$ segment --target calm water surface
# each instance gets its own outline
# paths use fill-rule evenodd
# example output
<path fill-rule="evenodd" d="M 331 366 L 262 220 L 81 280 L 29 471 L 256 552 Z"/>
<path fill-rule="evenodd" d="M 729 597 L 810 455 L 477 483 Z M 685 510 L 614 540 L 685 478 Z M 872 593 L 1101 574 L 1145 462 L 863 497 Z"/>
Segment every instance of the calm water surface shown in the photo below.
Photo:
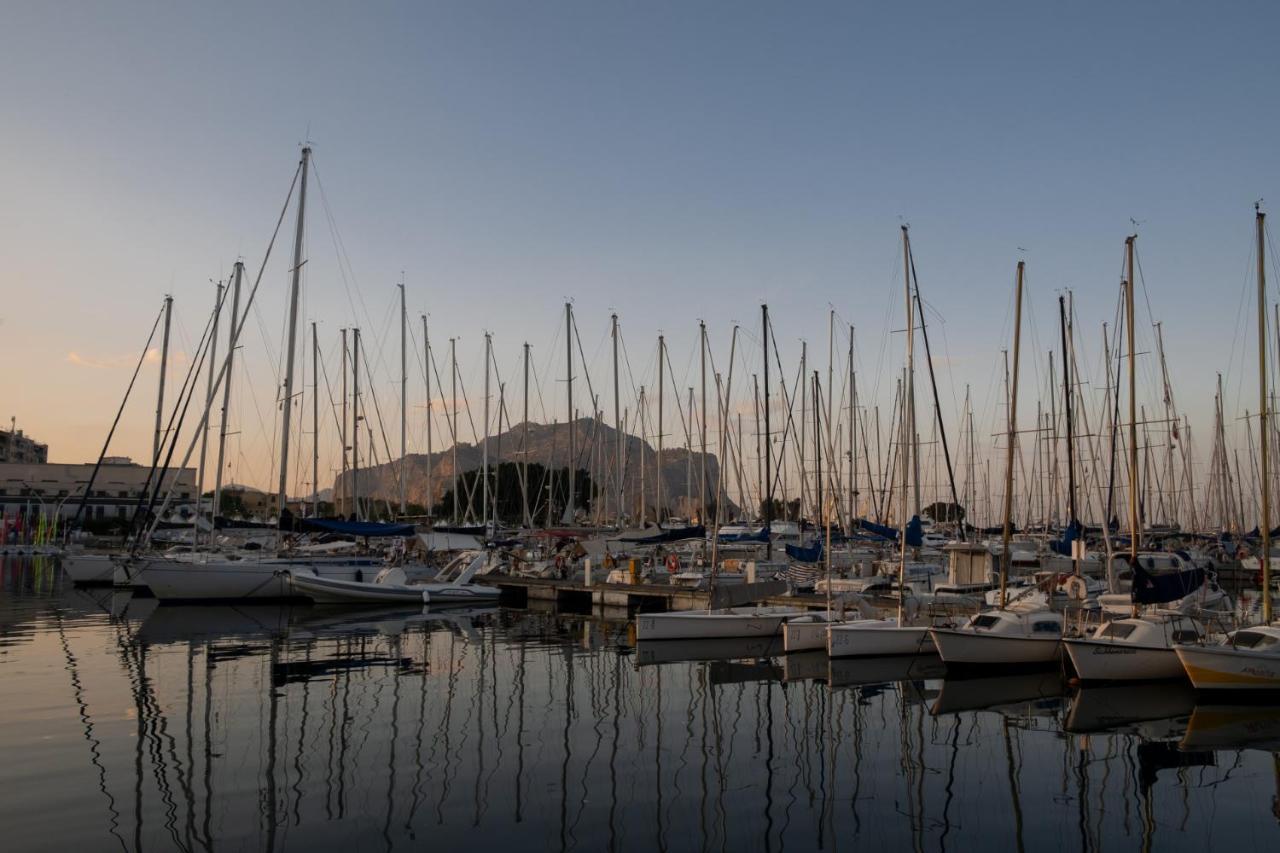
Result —
<path fill-rule="evenodd" d="M 1280 708 L 1208 704 L 1180 685 L 1068 691 L 1055 674 L 947 681 L 937 661 L 875 661 L 830 665 L 822 654 L 785 657 L 767 643 L 664 644 L 634 648 L 624 621 L 509 609 L 377 612 L 277 606 L 170 607 L 106 590 L 74 590 L 51 561 L 4 561 L 0 611 L 0 817 L 5 850 L 386 850 L 467 846 L 513 850 L 1280 850 Z"/>

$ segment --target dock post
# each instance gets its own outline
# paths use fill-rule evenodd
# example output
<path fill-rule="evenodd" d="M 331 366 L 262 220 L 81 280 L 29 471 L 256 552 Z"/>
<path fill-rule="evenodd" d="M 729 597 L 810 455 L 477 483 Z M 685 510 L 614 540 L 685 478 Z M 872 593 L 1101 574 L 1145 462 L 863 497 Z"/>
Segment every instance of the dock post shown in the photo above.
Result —
<path fill-rule="evenodd" d="M 746 582 L 752 584 L 756 582 L 756 561 L 749 561 L 746 565 Z"/>
<path fill-rule="evenodd" d="M 638 564 L 636 559 L 633 558 L 628 561 L 628 565 L 630 580 L 631 585 L 637 585 L 639 581 L 638 578 Z"/>
<path fill-rule="evenodd" d="M 583 560 L 584 566 L 584 584 L 589 587 L 592 586 L 592 560 L 589 558 Z"/>

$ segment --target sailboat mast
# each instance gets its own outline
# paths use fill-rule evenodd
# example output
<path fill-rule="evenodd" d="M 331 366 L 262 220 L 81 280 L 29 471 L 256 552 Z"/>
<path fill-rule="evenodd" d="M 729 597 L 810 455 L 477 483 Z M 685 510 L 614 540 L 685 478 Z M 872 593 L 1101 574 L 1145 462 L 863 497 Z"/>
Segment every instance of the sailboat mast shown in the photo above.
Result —
<path fill-rule="evenodd" d="M 213 405 L 215 364 L 217 364 L 217 337 L 219 320 L 222 307 L 224 285 L 219 281 L 216 285 L 215 312 L 212 322 L 209 365 L 207 376 L 206 399 L 206 407 L 211 409 Z M 203 501 L 208 439 L 208 423 L 206 419 L 205 426 L 201 433 L 200 461 L 196 497 L 196 510 L 193 522 L 193 546 L 198 540 L 199 534 L 198 525 Z M 211 519 L 216 513 L 216 508 L 211 514 Z"/>
<path fill-rule="evenodd" d="M 665 336 L 660 334 L 658 338 L 658 355 L 657 359 L 658 381 L 657 444 L 655 463 L 656 512 L 656 522 L 660 528 L 663 518 L 664 442 L 664 428 L 665 348 Z"/>
<path fill-rule="evenodd" d="M 319 517 L 319 493 L 318 470 L 319 457 L 318 408 L 318 388 L 319 352 L 317 330 L 317 324 L 314 320 L 311 324 L 312 339 L 313 371 L 313 417 L 312 492 L 312 518 Z"/>
<path fill-rule="evenodd" d="M 424 367 L 426 406 L 426 440 L 425 509 L 428 521 L 432 520 L 432 510 L 434 501 L 433 478 L 433 403 L 431 389 L 432 366 L 427 315 L 422 314 Z"/>
<path fill-rule="evenodd" d="M 338 513 L 345 516 L 349 513 L 348 502 L 349 485 L 347 481 L 349 444 L 348 443 L 348 388 L 349 354 L 347 328 L 342 328 L 341 333 L 342 357 L 342 404 L 341 443 L 342 457 L 341 461 L 342 475 L 342 495 Z"/>
<path fill-rule="evenodd" d="M 764 432 L 763 436 L 764 452 L 764 489 L 762 495 L 764 502 L 764 524 L 766 536 L 766 561 L 772 560 L 772 540 L 771 527 L 773 504 L 773 484 L 771 468 L 772 452 L 770 445 L 771 436 L 770 423 L 769 386 L 769 324 L 767 304 L 762 304 L 763 389 Z"/>
<path fill-rule="evenodd" d="M 1074 439 L 1072 405 L 1072 390 L 1068 346 L 1067 321 L 1065 297 L 1059 296 L 1062 349 L 1064 399 L 1064 412 L 1066 424 L 1066 449 L 1068 476 L 1068 530 L 1077 523 L 1077 515 L 1074 452 Z M 1079 551 L 1073 539 L 1072 550 L 1073 574 L 1080 575 Z"/>
<path fill-rule="evenodd" d="M 1137 235 L 1132 235 L 1126 239 L 1126 265 L 1128 278 L 1125 287 L 1126 332 L 1128 349 L 1129 421 L 1129 499 L 1131 543 L 1130 552 L 1131 564 L 1136 565 L 1137 557 L 1141 542 L 1141 526 L 1139 518 L 1139 496 L 1136 395 L 1136 346 L 1134 292 L 1134 243 Z"/>
<path fill-rule="evenodd" d="M 620 392 L 618 315 L 613 312 L 611 320 L 612 365 L 615 439 L 615 458 L 614 462 L 616 470 L 617 510 L 616 520 L 620 523 L 624 512 L 624 436 L 621 412 Z"/>
<path fill-rule="evenodd" d="M 1025 262 L 1020 260 L 1017 265 L 1016 282 L 1014 339 L 1012 374 L 1009 399 L 1006 465 L 1000 580 L 1000 608 L 1007 605 L 1007 584 L 1011 560 L 1010 548 L 1015 446 L 1017 434 L 1017 409 L 1023 287 Z"/>
<path fill-rule="evenodd" d="M 528 439 L 529 417 L 528 413 L 529 395 L 528 391 L 529 387 L 530 346 L 526 341 L 523 345 L 523 399 L 521 471 L 522 503 L 522 517 L 524 525 L 528 528 L 532 528 L 533 522 L 530 514 L 528 498 Z"/>
<path fill-rule="evenodd" d="M 399 488 L 399 510 L 402 518 L 406 513 L 406 472 L 405 467 L 407 459 L 406 423 L 407 419 L 407 317 L 405 299 L 405 286 L 403 281 L 398 285 L 400 301 L 401 362 L 400 403 L 400 433 Z"/>
<path fill-rule="evenodd" d="M 351 511 L 358 521 L 360 517 L 359 460 L 359 423 L 361 419 L 359 372 L 360 350 L 360 328 L 352 328 L 352 407 L 351 430 Z"/>
<path fill-rule="evenodd" d="M 310 147 L 304 147 L 302 153 L 298 211 L 297 215 L 290 294 L 289 322 L 287 344 L 285 380 L 282 403 L 282 423 L 278 494 L 278 509 L 281 514 L 286 509 L 288 477 L 288 461 L 290 442 L 295 357 L 296 353 L 297 321 L 301 269 L 303 262 L 301 256 L 304 233 L 307 180 L 311 151 Z"/>
<path fill-rule="evenodd" d="M 223 398 L 220 421 L 216 471 L 212 513 L 211 517 L 215 520 L 221 510 L 222 483 L 230 397 L 235 350 L 235 336 L 239 320 L 239 305 L 244 263 L 237 261 L 234 267 L 232 290 L 232 307 L 228 341 L 229 351 L 227 357 L 226 372 L 223 388 Z"/>
<path fill-rule="evenodd" d="M 1267 394 L 1267 373 L 1266 362 L 1267 352 L 1265 254 L 1265 215 L 1255 203 L 1255 212 L 1257 235 L 1259 356 L 1261 496 L 1261 521 L 1259 525 L 1261 540 L 1260 560 L 1262 576 L 1262 619 L 1264 624 L 1269 624 L 1272 620 L 1270 549 L 1270 487 L 1268 446 L 1270 437 L 1268 431 L 1269 416 Z"/>
<path fill-rule="evenodd" d="M 163 430 L 162 419 L 170 335 L 173 297 L 167 294 L 164 301 L 164 329 L 162 341 L 161 358 L 158 386 L 152 462 L 153 468 L 159 464 L 161 442 Z"/>
<path fill-rule="evenodd" d="M 854 367 L 854 326 L 849 326 L 849 350 L 848 359 L 850 394 L 848 400 L 848 420 L 850 425 L 849 440 L 849 463 L 848 508 L 849 529 L 845 531 L 847 535 L 851 535 L 854 522 L 857 517 L 857 498 L 858 494 L 857 483 L 857 422 L 856 418 L 857 396 L 856 377 Z"/>
<path fill-rule="evenodd" d="M 920 513 L 920 502 L 919 454 L 916 446 L 916 420 L 914 390 L 914 348 L 915 310 L 911 287 L 911 253 L 908 226 L 902 225 L 904 276 L 907 326 L 905 394 L 904 412 L 905 440 L 902 451 L 905 461 L 909 463 L 914 502 L 909 513 L 905 500 L 905 490 L 909 487 L 908 478 L 904 477 L 903 527 L 903 540 L 905 548 L 906 526 L 911 516 Z"/>
<path fill-rule="evenodd" d="M 707 378 L 706 370 L 707 354 L 707 335 L 705 322 L 700 321 L 700 381 L 701 413 L 700 436 L 700 488 L 699 519 L 701 523 L 706 524 L 707 504 Z M 724 428 L 723 422 L 721 428 L 722 432 Z"/>
<path fill-rule="evenodd" d="M 452 450 L 451 455 L 452 480 L 451 484 L 452 496 L 452 516 L 451 523 L 456 526 L 458 522 L 458 504 L 459 500 L 458 487 L 458 402 L 457 385 L 458 373 L 456 355 L 456 338 L 450 338 L 451 396 L 450 409 Z"/>
<path fill-rule="evenodd" d="M 483 407 L 484 433 L 482 452 L 482 498 L 483 502 L 482 517 L 482 525 L 487 532 L 489 517 L 489 448 L 490 426 L 490 375 L 491 335 L 487 331 L 484 336 L 485 342 L 484 357 L 485 361 L 484 374 L 484 403 Z"/>
<path fill-rule="evenodd" d="M 566 362 L 567 396 L 568 454 L 568 485 L 565 521 L 571 523 L 575 513 L 574 496 L 576 459 L 575 440 L 575 415 L 573 405 L 573 385 L 572 352 L 573 330 L 572 305 L 566 301 Z"/>

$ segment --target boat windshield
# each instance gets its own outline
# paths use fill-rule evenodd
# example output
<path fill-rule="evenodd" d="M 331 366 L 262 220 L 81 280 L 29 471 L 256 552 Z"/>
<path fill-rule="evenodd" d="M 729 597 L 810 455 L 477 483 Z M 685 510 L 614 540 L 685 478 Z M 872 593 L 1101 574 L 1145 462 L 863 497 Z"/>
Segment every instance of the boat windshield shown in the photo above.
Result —
<path fill-rule="evenodd" d="M 1061 624 L 1056 621 L 1038 621 L 1033 626 L 1033 633 L 1048 633 L 1061 634 Z"/>
<path fill-rule="evenodd" d="M 1099 633 L 1099 638 L 1106 638 L 1123 639 L 1129 637 L 1137 627 L 1133 624 L 1119 623 L 1112 622 L 1105 626 Z"/>
<path fill-rule="evenodd" d="M 999 617 L 992 615 L 983 615 L 975 615 L 970 622 L 970 627 L 977 629 L 988 629 L 992 628 L 1000 622 Z"/>
<path fill-rule="evenodd" d="M 1233 637 L 1233 643 L 1236 647 L 1251 648 L 1263 648 L 1275 645 L 1279 640 L 1275 637 L 1264 633 L 1253 631 L 1238 631 Z"/>

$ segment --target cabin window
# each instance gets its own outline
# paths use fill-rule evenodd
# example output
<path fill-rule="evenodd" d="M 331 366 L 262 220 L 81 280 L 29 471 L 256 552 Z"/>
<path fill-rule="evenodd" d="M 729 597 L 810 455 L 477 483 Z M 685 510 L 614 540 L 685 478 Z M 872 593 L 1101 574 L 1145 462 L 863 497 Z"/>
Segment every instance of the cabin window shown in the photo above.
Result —
<path fill-rule="evenodd" d="M 1061 624 L 1055 621 L 1040 621 L 1033 624 L 1033 633 L 1052 633 L 1057 634 L 1061 633 Z"/>
<path fill-rule="evenodd" d="M 1175 630 L 1172 635 L 1172 639 L 1174 643 L 1194 643 L 1199 641 L 1200 637 L 1199 633 L 1193 629 Z"/>
<path fill-rule="evenodd" d="M 1249 631 L 1239 631 L 1234 636 L 1233 642 L 1235 646 L 1246 648 L 1263 648 L 1273 645 L 1277 642 L 1277 638 L 1259 632 Z"/>
<path fill-rule="evenodd" d="M 1098 636 L 1101 638 L 1110 638 L 1121 639 L 1129 637 L 1137 627 L 1133 624 L 1117 623 L 1110 623 L 1102 629 Z"/>
<path fill-rule="evenodd" d="M 1000 621 L 998 617 L 991 615 L 979 615 L 974 616 L 970 624 L 973 629 L 989 629 L 995 626 Z"/>

